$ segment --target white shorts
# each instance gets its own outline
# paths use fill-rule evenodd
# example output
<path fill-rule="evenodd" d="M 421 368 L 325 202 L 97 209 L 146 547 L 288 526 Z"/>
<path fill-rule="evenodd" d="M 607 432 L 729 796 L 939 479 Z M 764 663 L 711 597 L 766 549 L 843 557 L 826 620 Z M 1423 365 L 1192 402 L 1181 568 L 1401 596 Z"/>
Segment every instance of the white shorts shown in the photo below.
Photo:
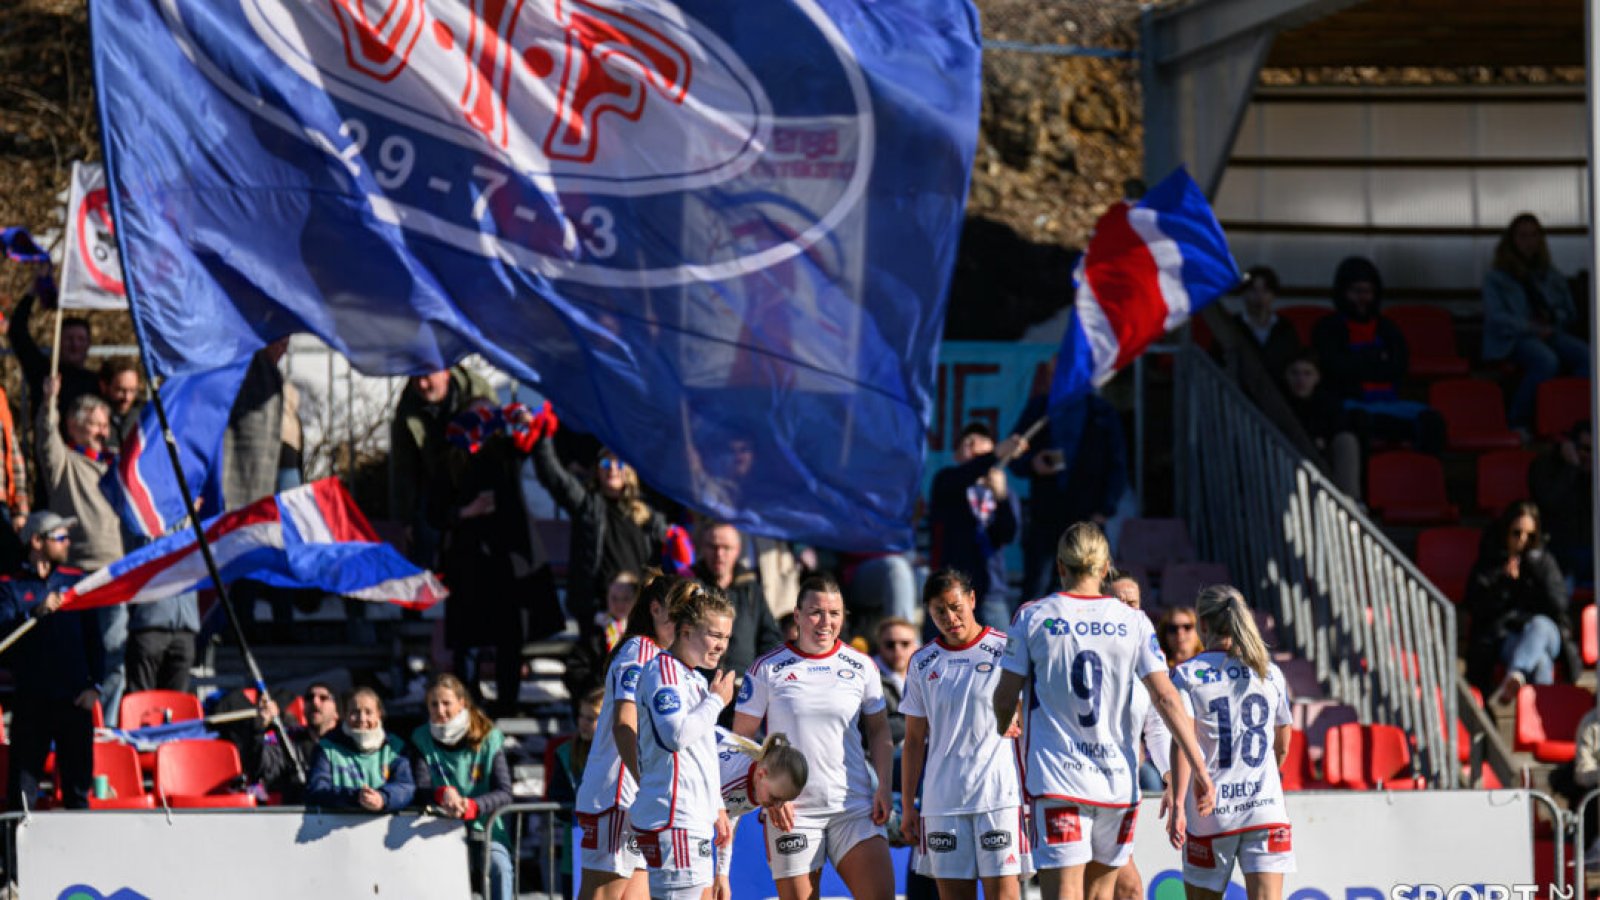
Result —
<path fill-rule="evenodd" d="M 1296 871 L 1289 824 L 1212 837 L 1187 836 L 1184 851 L 1183 877 L 1185 884 L 1220 893 L 1226 889 L 1236 860 L 1244 874 L 1271 873 L 1290 873 Z"/>
<path fill-rule="evenodd" d="M 640 854 L 648 867 L 650 896 L 659 900 L 699 900 L 704 889 L 713 883 L 715 849 L 712 830 L 698 833 L 686 829 L 670 828 L 655 832 L 638 830 L 635 834 Z"/>
<path fill-rule="evenodd" d="M 1101 807 L 1053 799 L 1034 800 L 1032 815 L 1032 863 L 1039 869 L 1065 868 L 1094 862 L 1114 868 L 1122 866 L 1131 858 L 1138 807 Z"/>
<path fill-rule="evenodd" d="M 635 870 L 646 868 L 639 853 L 636 839 L 628 820 L 627 810 L 615 808 L 598 814 L 576 813 L 576 818 L 582 830 L 580 845 L 580 869 L 616 875 L 623 878 L 631 878 Z"/>
<path fill-rule="evenodd" d="M 764 812 L 762 816 L 769 864 L 774 879 L 804 875 L 823 869 L 824 861 L 831 861 L 837 869 L 842 860 L 856 845 L 875 837 L 887 838 L 885 829 L 871 821 L 870 811 L 847 811 L 824 818 L 796 818 L 792 830 L 785 832 L 775 829 Z"/>
<path fill-rule="evenodd" d="M 923 874 L 936 879 L 972 879 L 1022 874 L 1028 848 L 1022 827 L 1020 807 L 976 813 L 922 817 L 921 849 L 926 865 Z"/>

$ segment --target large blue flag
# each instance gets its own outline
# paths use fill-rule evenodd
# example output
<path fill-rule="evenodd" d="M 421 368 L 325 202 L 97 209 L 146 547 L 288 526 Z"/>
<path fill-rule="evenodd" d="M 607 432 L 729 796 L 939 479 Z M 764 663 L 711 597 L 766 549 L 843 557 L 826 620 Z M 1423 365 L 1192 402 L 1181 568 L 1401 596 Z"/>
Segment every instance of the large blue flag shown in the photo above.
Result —
<path fill-rule="evenodd" d="M 857 549 L 908 546 L 944 303 L 975 147 L 981 73 L 977 17 L 968 0 L 471 0 L 96 0 L 92 22 L 109 177 L 136 320 L 157 371 L 201 371 L 244 358 L 267 341 L 297 331 L 315 332 L 368 374 L 433 371 L 474 352 L 553 397 L 562 416 L 593 432 L 670 496 L 759 533 Z"/>

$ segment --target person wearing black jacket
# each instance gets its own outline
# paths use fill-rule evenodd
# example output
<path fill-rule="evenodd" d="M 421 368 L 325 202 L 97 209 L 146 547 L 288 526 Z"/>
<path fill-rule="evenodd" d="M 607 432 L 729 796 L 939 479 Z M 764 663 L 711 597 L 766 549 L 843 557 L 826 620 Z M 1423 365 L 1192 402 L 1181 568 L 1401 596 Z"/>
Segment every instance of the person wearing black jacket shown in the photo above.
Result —
<path fill-rule="evenodd" d="M 38 623 L 10 649 L 7 661 L 16 680 L 9 762 L 9 809 L 21 810 L 33 807 L 52 743 L 56 753 L 56 774 L 66 809 L 87 809 L 92 782 L 93 711 L 104 674 L 104 655 L 94 613 L 59 611 L 65 591 L 84 577 L 81 570 L 66 566 L 72 521 L 47 510 L 30 514 L 21 533 L 29 555 L 22 569 L 0 579 L 0 632 L 8 634 L 31 619 Z"/>
<path fill-rule="evenodd" d="M 1585 420 L 1575 424 L 1557 445 L 1533 461 L 1528 470 L 1528 485 L 1531 499 L 1539 506 L 1549 535 L 1548 548 L 1556 557 L 1565 573 L 1581 584 L 1593 582 L 1594 559 L 1592 545 L 1594 523 L 1592 485 L 1592 430 L 1590 421 Z"/>
<path fill-rule="evenodd" d="M 1000 461 L 1025 451 L 1028 443 L 1017 434 L 1007 438 L 997 449 L 991 428 L 979 421 L 964 427 L 954 452 L 956 465 L 939 470 L 931 485 L 928 517 L 931 535 L 929 564 L 935 569 L 949 567 L 968 575 L 978 599 L 979 619 L 997 629 L 1009 623 L 1011 613 L 1003 548 L 1017 537 L 1021 517 L 1019 499 L 1010 489 Z"/>
<path fill-rule="evenodd" d="M 37 419 L 45 379 L 50 373 L 50 352 L 40 347 L 33 338 L 29 327 L 37 296 L 42 297 L 49 308 L 55 309 L 56 291 L 53 280 L 46 275 L 38 280 L 35 293 L 24 296 L 13 309 L 7 332 L 11 347 L 22 368 L 30 399 L 30 421 Z M 57 400 L 57 407 L 64 419 L 79 396 L 99 394 L 99 376 L 86 367 L 92 336 L 89 322 L 80 316 L 70 316 L 62 320 L 59 368 L 62 384 Z"/>
<path fill-rule="evenodd" d="M 593 620 L 596 602 L 619 571 L 641 571 L 659 560 L 667 527 L 665 518 L 643 502 L 641 485 L 633 468 L 608 451 L 602 450 L 593 478 L 587 483 L 572 475 L 557 458 L 554 440 L 556 429 L 553 418 L 548 433 L 535 443 L 532 452 L 537 479 L 572 520 L 569 555 L 566 612 L 581 624 Z"/>
<path fill-rule="evenodd" d="M 1510 702 L 1524 683 L 1552 684 L 1555 661 L 1565 659 L 1571 672 L 1579 671 L 1575 650 L 1567 636 L 1569 632 L 1566 588 L 1554 557 L 1543 548 L 1538 509 L 1532 502 L 1520 501 L 1512 504 L 1485 529 L 1464 601 L 1470 618 L 1467 660 L 1469 682 L 1488 693 L 1495 665 L 1504 662 L 1508 672 L 1493 697 L 1500 703 Z"/>
<path fill-rule="evenodd" d="M 284 721 L 290 743 L 286 746 L 272 729 L 272 723 L 279 715 L 279 707 L 270 694 L 258 699 L 256 719 L 244 723 L 248 731 L 223 732 L 238 747 L 246 777 L 269 793 L 278 795 L 285 804 L 303 803 L 306 785 L 300 778 L 308 775 L 320 741 L 336 730 L 341 722 L 341 710 L 335 690 L 325 682 L 317 681 L 308 685 L 302 696 L 307 724 L 303 727 L 288 717 Z M 225 697 L 217 712 L 229 711 Z M 295 759 L 299 762 L 300 777 L 296 776 Z"/>
<path fill-rule="evenodd" d="M 1361 498 L 1361 453 L 1359 440 L 1351 431 L 1343 403 L 1328 390 L 1321 380 L 1321 375 L 1314 353 L 1302 349 L 1286 366 L 1282 374 L 1286 403 L 1307 435 L 1329 464 L 1336 485 L 1351 498 Z"/>
<path fill-rule="evenodd" d="M 1409 371 L 1409 348 L 1400 327 L 1381 315 L 1383 282 L 1375 265 L 1363 257 L 1348 257 L 1336 269 L 1333 288 L 1334 312 L 1316 322 L 1311 339 L 1328 386 L 1344 402 L 1358 435 L 1411 441 L 1424 452 L 1438 452 L 1444 444 L 1444 423 L 1441 416 L 1423 403 L 1399 399 L 1398 387 Z"/>
<path fill-rule="evenodd" d="M 1265 266 L 1255 266 L 1248 270 L 1246 283 L 1241 291 L 1243 309 L 1237 318 L 1240 329 L 1251 338 L 1247 345 L 1258 353 L 1267 372 L 1283 387 L 1282 380 L 1285 369 L 1303 349 L 1296 329 L 1289 321 L 1276 315 L 1273 309 L 1280 286 L 1278 277 L 1274 270 Z"/>
<path fill-rule="evenodd" d="M 1129 486 L 1126 445 L 1121 419 L 1116 409 L 1099 395 L 1089 395 L 1081 408 L 1065 410 L 1065 414 L 1081 417 L 1073 426 L 1078 442 L 1069 461 L 1057 444 L 1056 433 L 1064 431 L 1053 421 L 1010 465 L 1011 474 L 1031 480 L 1022 540 L 1023 560 L 1023 600 L 1031 600 L 1053 593 L 1059 585 L 1055 564 L 1058 540 L 1067 527 L 1078 521 L 1092 521 L 1102 526 L 1113 517 Z M 1027 403 L 1013 431 L 1020 434 L 1047 413 L 1048 397 L 1040 394 Z M 1002 629 L 1005 624 L 985 620 L 986 624 Z"/>
<path fill-rule="evenodd" d="M 756 657 L 780 645 L 783 639 L 767 604 L 758 577 L 740 563 L 742 545 L 740 533 L 734 526 L 723 522 L 705 521 L 696 530 L 697 559 L 694 568 L 695 577 L 721 592 L 735 608 L 732 631 L 719 668 L 742 676 Z"/>

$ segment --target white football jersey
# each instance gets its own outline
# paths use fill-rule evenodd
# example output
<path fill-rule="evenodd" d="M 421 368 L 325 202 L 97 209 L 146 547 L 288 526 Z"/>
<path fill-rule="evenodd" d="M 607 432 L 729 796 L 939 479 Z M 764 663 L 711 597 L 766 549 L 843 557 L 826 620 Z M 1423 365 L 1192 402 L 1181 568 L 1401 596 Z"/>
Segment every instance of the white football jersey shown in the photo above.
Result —
<path fill-rule="evenodd" d="M 837 640 L 833 649 L 821 655 L 808 656 L 789 643 L 759 658 L 750 668 L 739 695 L 736 712 L 765 719 L 765 732 L 786 734 L 791 744 L 807 758 L 809 772 L 807 785 L 793 803 L 796 816 L 818 817 L 870 806 L 876 781 L 863 748 L 860 718 L 886 709 L 878 669 L 870 657 Z"/>
<path fill-rule="evenodd" d="M 1132 693 L 1136 709 L 1135 721 L 1143 720 L 1142 739 L 1145 753 L 1164 778 L 1169 774 L 1172 738 L 1169 730 L 1157 711 L 1148 690 L 1137 690 Z"/>
<path fill-rule="evenodd" d="M 1013 740 L 998 735 L 992 701 L 1007 635 L 985 627 L 978 637 L 964 646 L 949 647 L 941 637 L 918 650 L 910 661 L 900 713 L 927 719 L 928 733 L 923 775 L 921 812 L 925 816 L 979 813 L 1019 806 L 1020 788 Z"/>
<path fill-rule="evenodd" d="M 722 797 L 730 822 L 758 808 L 751 794 L 751 780 L 757 762 L 734 747 L 729 738 L 730 733 L 718 727 L 718 754 Z"/>
<path fill-rule="evenodd" d="M 1026 762 L 1026 791 L 1031 798 L 1051 798 L 1121 808 L 1139 803 L 1138 746 L 1145 716 L 1134 701 L 1134 692 L 1147 690 L 1140 680 L 1155 672 L 1167 672 L 1165 658 L 1148 617 L 1114 599 L 1058 593 L 1027 604 L 1018 611 L 1002 662 L 1003 668 L 1026 679 L 1024 739 Z"/>
<path fill-rule="evenodd" d="M 704 676 L 665 651 L 646 664 L 638 684 L 640 786 L 629 813 L 632 824 L 640 830 L 659 831 L 668 827 L 686 829 L 699 833 L 711 829 L 723 804 L 715 722 L 725 706 L 720 697 L 710 693 Z"/>
<path fill-rule="evenodd" d="M 1192 790 L 1186 803 L 1187 829 L 1191 834 L 1207 837 L 1289 825 L 1274 745 L 1276 727 L 1292 723 L 1286 683 L 1278 666 L 1270 664 L 1265 680 L 1239 660 L 1221 651 L 1207 651 L 1176 667 L 1173 680 L 1194 716 L 1196 737 L 1218 795 L 1212 816 L 1198 816 Z"/>
<path fill-rule="evenodd" d="M 614 651 L 606 676 L 605 690 L 593 744 L 575 800 L 575 811 L 597 815 L 615 808 L 627 809 L 632 803 L 637 789 L 636 782 L 621 763 L 612 733 L 616 707 L 619 702 L 635 703 L 638 683 L 644 666 L 662 651 L 651 638 L 637 636 L 629 639 Z"/>

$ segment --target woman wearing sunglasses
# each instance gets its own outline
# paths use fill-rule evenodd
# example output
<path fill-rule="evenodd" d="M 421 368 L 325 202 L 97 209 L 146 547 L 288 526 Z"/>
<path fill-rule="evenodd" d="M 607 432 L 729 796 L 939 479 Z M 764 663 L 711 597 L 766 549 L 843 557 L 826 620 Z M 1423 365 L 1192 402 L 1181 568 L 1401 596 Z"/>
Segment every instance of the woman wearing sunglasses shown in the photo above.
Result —
<path fill-rule="evenodd" d="M 1169 668 L 1174 667 L 1198 655 L 1203 649 L 1198 633 L 1195 610 L 1191 607 L 1174 607 L 1163 613 L 1157 628 L 1161 648 L 1166 655 Z"/>
<path fill-rule="evenodd" d="M 637 472 L 607 449 L 601 451 L 592 474 L 586 481 L 569 472 L 557 457 L 553 438 L 556 427 L 553 414 L 532 452 L 537 478 L 572 519 L 566 611 L 581 623 L 592 623 L 598 598 L 603 598 L 617 573 L 642 571 L 658 562 L 666 532 L 666 520 L 643 501 Z"/>

